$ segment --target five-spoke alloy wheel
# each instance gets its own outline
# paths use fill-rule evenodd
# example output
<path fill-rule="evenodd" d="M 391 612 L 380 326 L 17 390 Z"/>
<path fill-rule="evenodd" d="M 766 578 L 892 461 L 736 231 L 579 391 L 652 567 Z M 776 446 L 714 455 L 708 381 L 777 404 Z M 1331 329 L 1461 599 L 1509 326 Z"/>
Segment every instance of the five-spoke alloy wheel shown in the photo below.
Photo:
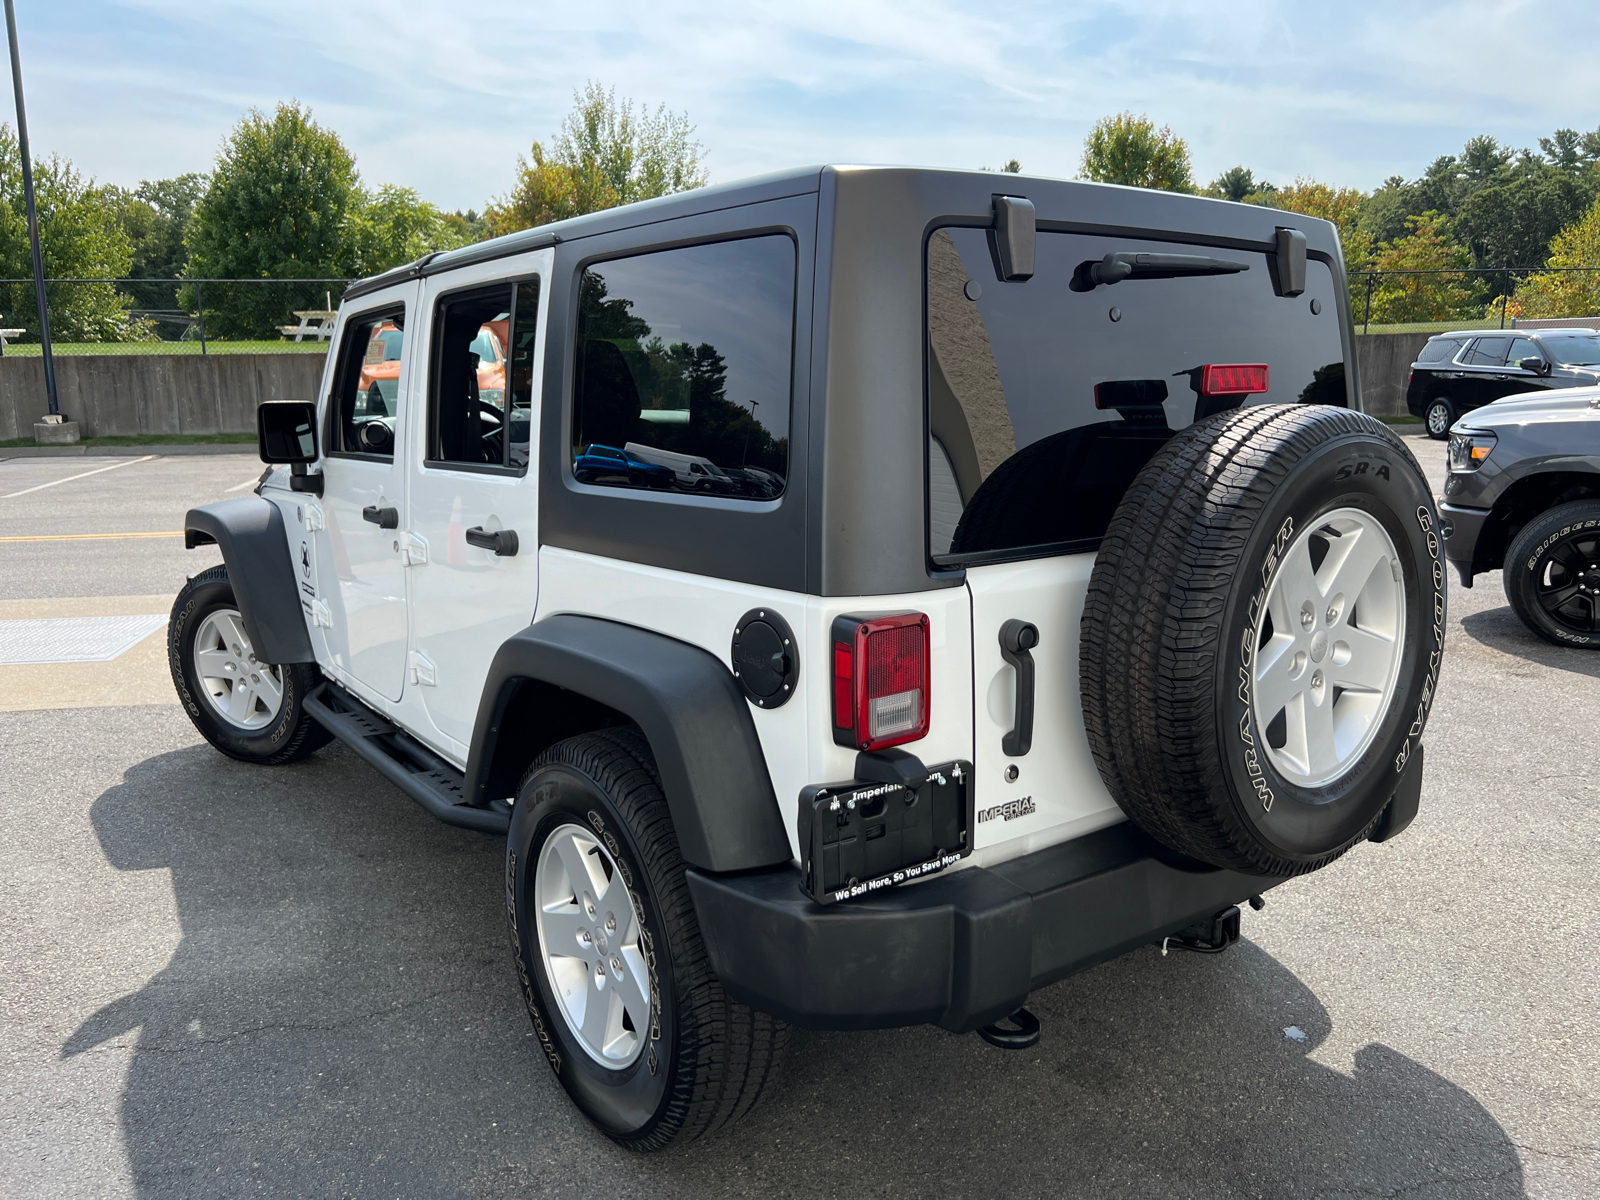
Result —
<path fill-rule="evenodd" d="M 1321 787 L 1336 780 L 1363 756 L 1391 702 L 1399 672 L 1405 629 L 1405 598 L 1395 546 L 1382 524 L 1364 509 L 1344 508 L 1329 512 L 1292 542 L 1278 564 L 1256 634 L 1252 697 L 1257 726 L 1266 731 L 1268 755 L 1283 778 L 1303 787 Z"/>
<path fill-rule="evenodd" d="M 567 822 L 552 831 L 544 841 L 535 875 L 536 921 L 540 947 L 561 1014 L 581 1047 L 601 1065 L 615 1069 L 629 1066 L 641 1054 L 650 1019 L 650 992 L 645 958 L 640 946 L 640 919 L 614 859 L 589 828 Z"/>
<path fill-rule="evenodd" d="M 310 663 L 273 664 L 262 661 L 223 565 L 194 575 L 175 599 L 168 627 L 168 658 L 174 684 L 186 712 L 202 735 L 219 751 L 244 761 L 274 765 L 297 761 L 326 743 L 331 737 L 304 709 L 302 699 L 321 680 L 317 667 Z"/>

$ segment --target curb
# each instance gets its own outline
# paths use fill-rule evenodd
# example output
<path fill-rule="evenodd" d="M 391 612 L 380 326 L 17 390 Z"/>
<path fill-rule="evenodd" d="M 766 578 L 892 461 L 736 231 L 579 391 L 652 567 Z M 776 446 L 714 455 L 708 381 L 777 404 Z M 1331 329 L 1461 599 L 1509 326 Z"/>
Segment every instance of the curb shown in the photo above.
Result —
<path fill-rule="evenodd" d="M 116 445 L 89 446 L 84 444 L 61 446 L 32 446 L 0 448 L 0 460 L 35 457 L 135 457 L 149 454 L 163 457 L 198 455 L 256 455 L 259 449 L 256 442 L 243 443 Z"/>

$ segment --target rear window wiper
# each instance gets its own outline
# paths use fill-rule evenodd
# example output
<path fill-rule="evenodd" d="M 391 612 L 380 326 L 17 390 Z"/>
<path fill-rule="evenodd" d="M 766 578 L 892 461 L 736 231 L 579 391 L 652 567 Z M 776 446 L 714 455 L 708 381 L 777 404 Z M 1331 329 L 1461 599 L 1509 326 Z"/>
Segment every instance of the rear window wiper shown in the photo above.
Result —
<path fill-rule="evenodd" d="M 1196 255 L 1122 252 L 1106 254 L 1101 260 L 1088 260 L 1077 266 L 1070 287 L 1076 291 L 1089 291 L 1099 285 L 1111 285 L 1127 279 L 1166 279 L 1182 277 L 1233 274 L 1250 270 L 1248 263 Z"/>

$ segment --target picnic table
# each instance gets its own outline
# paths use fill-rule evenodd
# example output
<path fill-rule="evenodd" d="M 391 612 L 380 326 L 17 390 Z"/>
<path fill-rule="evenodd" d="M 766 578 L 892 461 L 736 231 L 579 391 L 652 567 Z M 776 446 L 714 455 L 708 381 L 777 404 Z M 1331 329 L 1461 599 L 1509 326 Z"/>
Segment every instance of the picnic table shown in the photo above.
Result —
<path fill-rule="evenodd" d="M 279 326 L 280 332 L 286 336 L 292 336 L 296 343 L 301 343 L 308 334 L 319 341 L 326 341 L 330 339 L 335 328 L 336 310 L 298 310 L 293 314 L 299 318 L 299 324 Z M 310 324 L 313 320 L 318 321 L 316 325 Z"/>
<path fill-rule="evenodd" d="M 11 340 L 22 336 L 27 330 L 20 328 L 0 328 L 0 356 L 3 356 L 5 345 Z"/>

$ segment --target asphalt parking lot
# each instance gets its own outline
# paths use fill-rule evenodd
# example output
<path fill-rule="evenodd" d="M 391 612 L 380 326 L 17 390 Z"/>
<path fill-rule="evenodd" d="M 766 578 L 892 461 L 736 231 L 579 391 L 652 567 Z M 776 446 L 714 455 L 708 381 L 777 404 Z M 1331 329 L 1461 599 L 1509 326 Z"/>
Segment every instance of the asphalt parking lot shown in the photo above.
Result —
<path fill-rule="evenodd" d="M 1596 965 L 1600 783 L 1594 774 L 1600 657 L 1537 642 L 1509 612 L 1496 573 L 1450 595 L 1448 651 L 1428 736 L 1424 806 L 1413 828 L 1391 844 L 1361 846 L 1327 870 L 1276 889 L 1227 955 L 1162 955 L 1149 947 L 1034 995 L 1044 1040 L 1019 1054 L 929 1028 L 866 1034 L 796 1034 L 783 1081 L 750 1119 L 730 1133 L 680 1152 L 642 1158 L 619 1151 L 575 1114 L 535 1048 L 515 986 L 500 900 L 501 847 L 494 839 L 440 825 L 338 746 L 292 768 L 251 769 L 204 745 L 172 698 L 158 630 L 111 663 L 0 667 L 0 1196 L 329 1196 L 383 1197 L 841 1195 L 1592 1197 L 1600 1193 L 1600 969 Z M 187 506 L 245 493 L 261 467 L 249 455 L 0 462 L 0 619 L 163 613 L 184 576 L 218 561 L 214 547 L 187 553 L 175 531 Z M 1443 445 L 1410 439 L 1438 485 Z"/>

